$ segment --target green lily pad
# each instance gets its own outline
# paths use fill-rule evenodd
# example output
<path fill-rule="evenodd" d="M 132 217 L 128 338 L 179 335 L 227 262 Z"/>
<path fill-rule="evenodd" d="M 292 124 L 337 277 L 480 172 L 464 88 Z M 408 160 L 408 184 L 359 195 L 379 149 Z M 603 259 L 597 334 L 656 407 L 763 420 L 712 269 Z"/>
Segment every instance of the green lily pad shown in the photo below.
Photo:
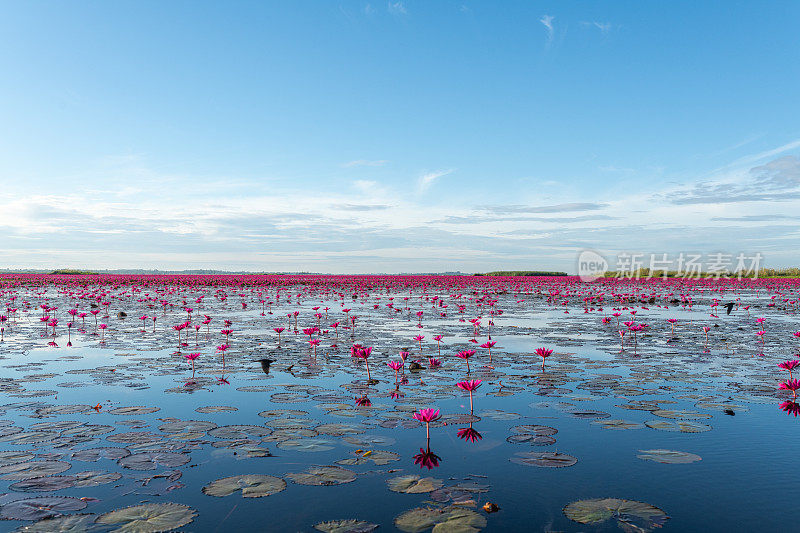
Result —
<path fill-rule="evenodd" d="M 333 449 L 336 445 L 335 441 L 317 438 L 304 438 L 302 439 L 294 439 L 284 440 L 278 443 L 277 447 L 282 449 L 303 452 L 318 452 L 327 451 Z"/>
<path fill-rule="evenodd" d="M 338 485 L 355 481 L 356 477 L 356 473 L 338 466 L 310 466 L 305 472 L 297 473 L 289 473 L 285 476 L 294 482 L 302 485 L 325 486 Z"/>
<path fill-rule="evenodd" d="M 76 511 L 84 509 L 88 504 L 84 501 L 78 498 L 55 496 L 49 496 L 47 497 L 27 498 L 10 502 L 0 507 L 0 518 L 12 520 L 38 520 L 62 514 L 66 512 Z"/>
<path fill-rule="evenodd" d="M 364 521 L 352 519 L 340 520 L 323 522 L 313 525 L 314 528 L 325 533 L 369 533 L 379 527 L 378 525 Z"/>
<path fill-rule="evenodd" d="M 674 421 L 668 420 L 652 420 L 644 422 L 646 426 L 657 430 L 678 432 L 691 433 L 696 433 L 708 431 L 712 429 L 712 426 L 690 421 L 686 421 L 678 420 Z"/>
<path fill-rule="evenodd" d="M 413 494 L 426 493 L 431 492 L 442 487 L 444 483 L 442 480 L 430 477 L 421 478 L 419 475 L 404 475 L 389 479 L 388 478 L 387 483 L 389 490 L 396 492 Z"/>
<path fill-rule="evenodd" d="M 547 467 L 553 468 L 570 467 L 577 463 L 577 458 L 569 455 L 556 452 L 521 452 L 510 458 L 511 462 L 528 466 Z"/>
<path fill-rule="evenodd" d="M 151 503 L 118 509 L 99 516 L 96 521 L 97 524 L 113 526 L 118 526 L 115 532 L 140 533 L 155 533 L 169 531 L 191 523 L 197 515 L 196 511 L 185 505 L 170 502 L 168 503 Z"/>
<path fill-rule="evenodd" d="M 95 522 L 96 515 L 90 514 L 79 514 L 75 515 L 68 515 L 42 519 L 32 524 L 20 526 L 14 533 L 83 533 L 99 529 Z"/>
<path fill-rule="evenodd" d="M 485 518 L 472 510 L 454 507 L 448 507 L 440 509 L 419 507 L 405 512 L 395 518 L 394 523 L 397 528 L 407 533 L 421 533 L 431 529 L 435 533 L 475 533 L 485 527 L 487 523 Z"/>
<path fill-rule="evenodd" d="M 61 461 L 31 461 L 33 462 L 17 463 L 0 467 L 0 478 L 8 480 L 25 480 L 38 477 L 48 476 L 61 473 L 72 467 L 69 463 Z"/>
<path fill-rule="evenodd" d="M 374 451 L 369 451 L 362 454 L 358 454 L 354 457 L 336 461 L 337 464 L 344 465 L 362 465 L 371 462 L 377 465 L 381 466 L 400 459 L 400 455 L 396 453 L 387 451 L 378 450 Z"/>
<path fill-rule="evenodd" d="M 638 450 L 642 453 L 636 458 L 667 464 L 686 464 L 702 460 L 700 456 L 691 453 L 672 450 L 660 449 L 654 449 L 652 450 Z"/>
<path fill-rule="evenodd" d="M 154 470 L 159 466 L 172 468 L 185 464 L 190 461 L 190 456 L 186 454 L 174 452 L 144 452 L 133 454 L 118 460 L 118 464 L 126 468 L 137 470 Z"/>
<path fill-rule="evenodd" d="M 283 479 L 273 476 L 258 474 L 243 474 L 219 479 L 212 482 L 202 489 L 203 493 L 210 496 L 221 497 L 228 496 L 237 491 L 241 490 L 243 498 L 257 498 L 271 495 L 283 491 L 286 487 L 286 483 Z"/>
<path fill-rule="evenodd" d="M 598 524 L 614 518 L 624 531 L 645 533 L 661 527 L 668 518 L 664 511 L 647 503 L 635 501 L 611 498 L 601 498 L 576 501 L 566 506 L 563 510 L 566 517 L 573 521 L 583 524 Z"/>
<path fill-rule="evenodd" d="M 638 422 L 619 419 L 608 419 L 606 420 L 597 420 L 591 423 L 594 425 L 600 425 L 603 429 L 614 430 L 628 430 L 641 429 L 646 428 L 644 424 Z"/>

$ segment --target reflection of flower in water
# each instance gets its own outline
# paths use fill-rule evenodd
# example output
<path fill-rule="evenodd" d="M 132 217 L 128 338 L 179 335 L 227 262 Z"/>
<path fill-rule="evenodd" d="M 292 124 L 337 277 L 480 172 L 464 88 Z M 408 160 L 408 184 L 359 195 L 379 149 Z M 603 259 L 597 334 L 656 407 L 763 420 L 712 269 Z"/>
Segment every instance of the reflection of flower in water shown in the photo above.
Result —
<path fill-rule="evenodd" d="M 358 406 L 369 407 L 372 405 L 370 400 L 367 396 L 363 396 L 355 399 L 355 404 Z"/>
<path fill-rule="evenodd" d="M 420 453 L 414 455 L 414 463 L 421 466 L 419 468 L 427 467 L 429 470 L 435 467 L 438 467 L 441 460 L 441 458 L 430 450 L 429 444 L 426 449 L 420 448 Z"/>
<path fill-rule="evenodd" d="M 476 430 L 472 426 L 471 422 L 469 428 L 462 428 L 458 430 L 457 435 L 460 439 L 471 442 L 475 442 L 482 439 L 482 435 Z"/>
<path fill-rule="evenodd" d="M 793 414 L 796 418 L 800 412 L 800 404 L 793 401 L 785 401 L 779 406 L 782 410 L 787 412 L 787 415 L 791 415 Z"/>

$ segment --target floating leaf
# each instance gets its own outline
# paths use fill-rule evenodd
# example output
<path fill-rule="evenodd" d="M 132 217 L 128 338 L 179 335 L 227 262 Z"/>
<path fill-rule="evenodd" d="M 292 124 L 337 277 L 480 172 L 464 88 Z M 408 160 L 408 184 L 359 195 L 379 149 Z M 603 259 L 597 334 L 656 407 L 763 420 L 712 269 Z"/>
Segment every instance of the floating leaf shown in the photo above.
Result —
<path fill-rule="evenodd" d="M 0 467 L 0 478 L 8 480 L 24 480 L 33 478 L 59 474 L 72 467 L 69 463 L 61 461 L 31 461 L 33 462 L 17 463 Z"/>
<path fill-rule="evenodd" d="M 76 477 L 72 476 L 49 476 L 45 477 L 36 477 L 14 483 L 9 486 L 9 490 L 25 492 L 50 492 L 75 486 Z"/>
<path fill-rule="evenodd" d="M 278 443 L 277 447 L 282 449 L 303 452 L 320 452 L 334 449 L 336 443 L 333 441 L 316 438 L 306 438 L 302 439 L 296 439 L 284 440 Z"/>
<path fill-rule="evenodd" d="M 647 503 L 622 499 L 606 498 L 582 500 L 571 503 L 563 509 L 565 516 L 571 520 L 583 524 L 597 524 L 613 518 L 624 531 L 637 532 L 645 533 L 661 527 L 668 518 L 664 511 Z"/>
<path fill-rule="evenodd" d="M 397 528 L 408 533 L 420 533 L 433 528 L 433 533 L 472 533 L 480 531 L 487 523 L 485 518 L 472 510 L 454 507 L 447 507 L 442 509 L 426 508 L 419 507 L 405 512 L 395 518 L 394 523 Z"/>
<path fill-rule="evenodd" d="M 204 414 L 209 414 L 223 412 L 237 411 L 238 409 L 237 407 L 227 406 L 202 406 L 204 407 L 199 407 L 195 409 L 196 412 Z"/>
<path fill-rule="evenodd" d="M 337 464 L 346 465 L 360 465 L 372 462 L 376 465 L 380 465 L 381 466 L 400 459 L 399 454 L 388 451 L 377 450 L 362 454 L 358 454 L 354 457 L 337 461 L 336 462 Z"/>
<path fill-rule="evenodd" d="M 127 407 L 119 407 L 108 411 L 109 413 L 114 415 L 129 416 L 134 416 L 153 413 L 158 411 L 161 409 L 158 407 L 136 406 L 131 406 Z"/>
<path fill-rule="evenodd" d="M 335 485 L 352 482 L 356 479 L 356 474 L 349 470 L 336 466 L 310 466 L 305 472 L 297 473 L 290 473 L 285 476 L 294 482 L 302 485 L 325 486 Z"/>
<path fill-rule="evenodd" d="M 702 460 L 700 456 L 691 453 L 664 449 L 654 449 L 652 450 L 638 450 L 642 453 L 636 457 L 638 458 L 666 464 L 686 464 Z"/>
<path fill-rule="evenodd" d="M 161 452 L 149 451 L 134 454 L 121 458 L 118 462 L 121 466 L 135 470 L 155 470 L 158 466 L 167 467 L 176 467 L 187 463 L 190 459 L 189 455 L 181 453 L 171 452 Z"/>
<path fill-rule="evenodd" d="M 417 475 L 404 475 L 393 478 L 387 480 L 388 489 L 395 492 L 414 494 L 425 493 L 431 492 L 443 486 L 443 481 L 439 479 L 428 477 L 422 478 Z"/>
<path fill-rule="evenodd" d="M 16 531 L 20 533 L 83 533 L 94 530 L 99 528 L 95 523 L 95 515 L 91 514 L 78 514 L 76 515 L 68 515 L 42 519 L 32 524 L 22 526 Z"/>
<path fill-rule="evenodd" d="M 49 496 L 47 497 L 27 498 L 10 502 L 0 507 L 0 517 L 12 520 L 38 520 L 58 515 L 67 512 L 82 510 L 87 506 L 86 502 L 80 499 L 76 498 L 57 496 Z"/>
<path fill-rule="evenodd" d="M 690 421 L 683 421 L 679 420 L 675 421 L 667 420 L 653 420 L 645 422 L 645 425 L 653 429 L 678 432 L 691 433 L 696 433 L 708 431 L 712 429 L 712 426 Z"/>
<path fill-rule="evenodd" d="M 577 458 L 569 455 L 556 452 L 522 452 L 517 454 L 508 460 L 514 463 L 530 466 L 547 467 L 553 467 L 555 468 L 572 466 L 577 463 Z"/>
<path fill-rule="evenodd" d="M 689 420 L 700 419 L 708 419 L 713 417 L 709 414 L 686 410 L 666 410 L 661 409 L 652 411 L 653 415 L 665 418 Z"/>
<path fill-rule="evenodd" d="M 171 503 L 151 503 L 123 508 L 106 513 L 97 518 L 96 523 L 111 526 L 119 526 L 114 531 L 135 533 L 155 533 L 169 531 L 185 525 L 191 523 L 197 515 L 196 511 L 186 505 Z"/>
<path fill-rule="evenodd" d="M 591 423 L 595 425 L 600 425 L 603 429 L 616 430 L 628 430 L 641 429 L 646 428 L 644 424 L 638 422 L 619 419 L 610 419 L 608 420 L 598 420 Z"/>
<path fill-rule="evenodd" d="M 396 440 L 391 437 L 380 435 L 349 435 L 342 438 L 342 440 L 352 445 L 369 448 L 379 446 L 390 446 L 395 444 Z"/>
<path fill-rule="evenodd" d="M 286 483 L 283 479 L 273 476 L 258 474 L 243 474 L 224 478 L 213 481 L 202 489 L 203 493 L 210 496 L 222 497 L 230 495 L 237 491 L 241 490 L 243 498 L 255 498 L 267 496 L 283 491 L 286 487 Z"/>
<path fill-rule="evenodd" d="M 379 527 L 378 525 L 363 521 L 352 519 L 347 520 L 341 520 L 322 522 L 312 526 L 316 529 L 325 533 L 369 533 Z"/>

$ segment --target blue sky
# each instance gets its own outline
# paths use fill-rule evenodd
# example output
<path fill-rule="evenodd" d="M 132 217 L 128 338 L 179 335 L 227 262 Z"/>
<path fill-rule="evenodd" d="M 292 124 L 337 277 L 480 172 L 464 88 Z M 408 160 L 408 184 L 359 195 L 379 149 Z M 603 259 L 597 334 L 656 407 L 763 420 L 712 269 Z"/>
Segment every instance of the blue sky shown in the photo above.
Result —
<path fill-rule="evenodd" d="M 504 268 L 573 270 L 578 252 L 589 247 L 602 253 L 761 252 L 769 266 L 798 265 L 800 208 L 800 66 L 800 4 L 793 2 L 186 2 L 3 2 L 0 34 L 0 253 L 9 267 L 206 268 L 340 272 L 484 271 Z"/>

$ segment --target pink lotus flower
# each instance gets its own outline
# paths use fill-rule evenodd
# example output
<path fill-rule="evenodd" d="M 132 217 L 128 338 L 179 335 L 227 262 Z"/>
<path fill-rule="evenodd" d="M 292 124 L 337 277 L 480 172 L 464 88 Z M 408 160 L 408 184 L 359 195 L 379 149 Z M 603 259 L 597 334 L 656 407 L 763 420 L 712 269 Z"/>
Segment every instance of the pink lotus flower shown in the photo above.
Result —
<path fill-rule="evenodd" d="M 553 351 L 552 349 L 544 348 L 545 347 L 540 347 L 535 350 L 535 353 L 541 357 L 542 357 L 542 369 L 544 372 L 545 362 L 546 358 L 552 355 Z"/>
<path fill-rule="evenodd" d="M 465 391 L 469 392 L 470 400 L 470 413 L 474 412 L 473 411 L 473 392 L 481 385 L 482 381 L 480 380 L 470 380 L 456 383 L 457 386 Z"/>
<path fill-rule="evenodd" d="M 463 359 L 467 362 L 468 370 L 468 374 L 470 371 L 469 358 L 473 356 L 475 354 L 475 350 L 465 350 L 457 353 L 456 356 Z"/>
<path fill-rule="evenodd" d="M 457 386 L 465 391 L 471 392 L 476 390 L 481 384 L 483 380 L 471 380 L 467 381 L 457 382 Z"/>
<path fill-rule="evenodd" d="M 429 440 L 430 437 L 429 430 L 429 426 L 430 422 L 440 419 L 440 411 L 435 409 L 420 409 L 419 412 L 412 414 L 413 418 L 425 423 L 426 425 L 426 435 Z"/>
<path fill-rule="evenodd" d="M 441 361 L 435 358 L 430 358 L 428 362 L 430 368 L 437 368 L 441 366 Z"/>
<path fill-rule="evenodd" d="M 800 360 L 788 360 L 778 364 L 779 368 L 783 369 L 788 371 L 790 375 L 790 380 L 792 377 L 792 371 L 800 365 Z"/>

